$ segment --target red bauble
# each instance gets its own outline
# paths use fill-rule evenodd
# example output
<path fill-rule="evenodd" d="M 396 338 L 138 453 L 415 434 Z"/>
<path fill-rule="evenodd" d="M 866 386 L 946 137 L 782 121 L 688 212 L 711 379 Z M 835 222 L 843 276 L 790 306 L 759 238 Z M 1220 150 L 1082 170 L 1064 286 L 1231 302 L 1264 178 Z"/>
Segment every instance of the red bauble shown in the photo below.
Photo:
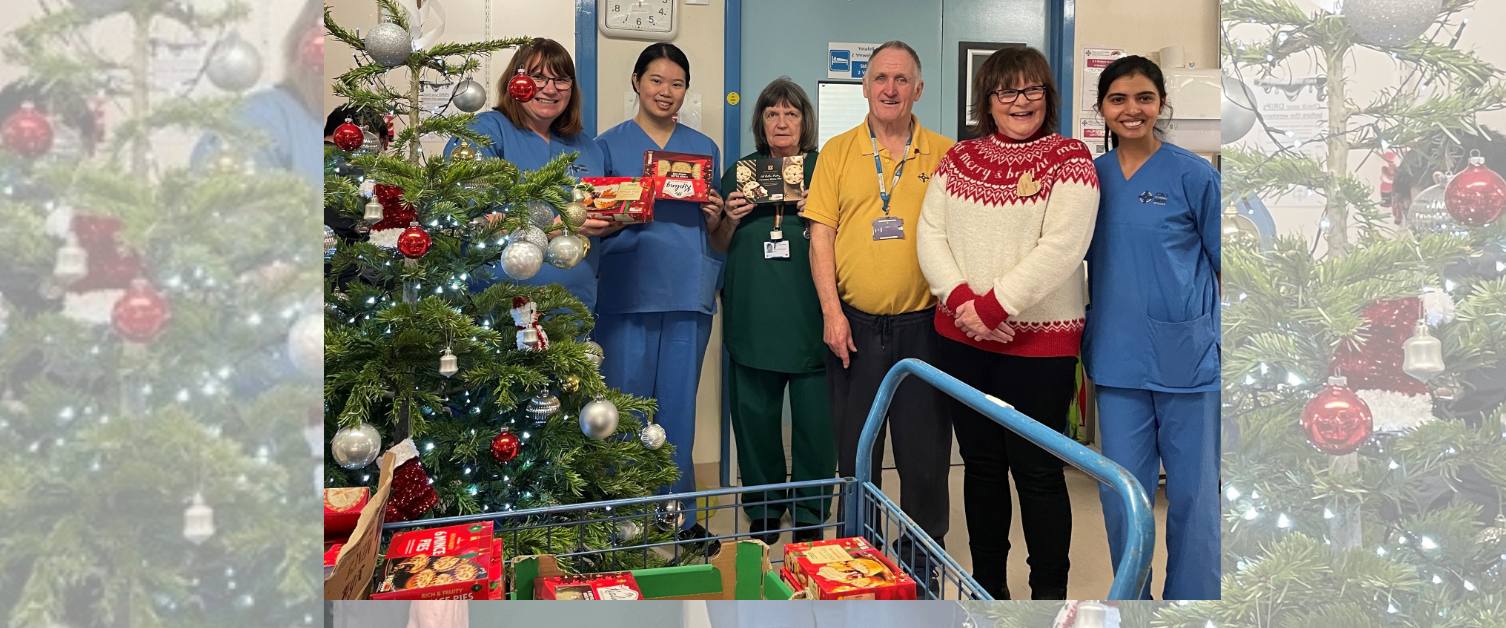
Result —
<path fill-rule="evenodd" d="M 145 342 L 153 339 L 162 332 L 171 316 L 169 305 L 163 296 L 153 288 L 147 280 L 138 278 L 133 280 L 130 287 L 115 304 L 112 311 L 112 323 L 117 332 L 126 339 L 135 342 Z"/>
<path fill-rule="evenodd" d="M 493 457 L 500 463 L 509 463 L 515 458 L 519 451 L 521 446 L 521 440 L 515 435 L 508 431 L 503 431 L 492 441 L 490 447 Z"/>
<path fill-rule="evenodd" d="M 364 134 L 360 127 L 356 126 L 349 117 L 345 122 L 336 128 L 331 137 L 332 142 L 338 147 L 346 151 L 354 151 L 360 148 L 364 141 Z"/>
<path fill-rule="evenodd" d="M 537 87 L 533 79 L 526 75 L 525 71 L 520 68 L 516 76 L 508 82 L 508 93 L 515 100 L 519 102 L 528 102 L 533 98 L 537 91 Z"/>
<path fill-rule="evenodd" d="M 437 493 L 429 483 L 429 479 L 418 458 L 414 457 L 401 464 L 394 470 L 389 499 L 386 509 L 386 522 L 405 521 L 418 518 L 436 505 L 438 500 Z"/>
<path fill-rule="evenodd" d="M 1367 404 L 1351 390 L 1345 386 L 1345 378 L 1336 377 L 1303 407 L 1301 422 L 1310 443 L 1321 452 L 1332 455 L 1342 455 L 1354 452 L 1371 436 L 1373 428 L 1372 414 Z"/>
<path fill-rule="evenodd" d="M 1445 205 L 1450 215 L 1460 223 L 1473 227 L 1485 226 L 1500 217 L 1506 205 L 1506 181 L 1498 174 L 1484 166 L 1484 159 L 1477 154 L 1469 159 L 1470 165 L 1454 177 L 1448 184 L 1445 191 Z"/>
<path fill-rule="evenodd" d="M 397 248 L 402 254 L 411 259 L 416 259 L 425 255 L 432 244 L 432 237 L 416 222 L 411 222 L 407 229 L 397 238 Z"/>
<path fill-rule="evenodd" d="M 54 136 L 51 122 L 29 102 L 22 104 L 21 108 L 6 119 L 0 130 L 0 138 L 3 142 L 4 147 L 26 158 L 37 158 L 48 152 L 52 146 Z"/>
<path fill-rule="evenodd" d="M 1426 384 L 1405 374 L 1402 368 L 1404 357 L 1404 342 L 1413 335 L 1417 321 L 1423 315 L 1421 300 L 1416 296 L 1401 299 L 1377 301 L 1366 308 L 1361 314 L 1369 323 L 1366 333 L 1367 339 L 1356 347 L 1346 342 L 1337 348 L 1328 372 L 1343 376 L 1348 380 L 1350 388 L 1357 390 L 1384 390 L 1410 395 L 1428 394 L 1429 390 Z"/>

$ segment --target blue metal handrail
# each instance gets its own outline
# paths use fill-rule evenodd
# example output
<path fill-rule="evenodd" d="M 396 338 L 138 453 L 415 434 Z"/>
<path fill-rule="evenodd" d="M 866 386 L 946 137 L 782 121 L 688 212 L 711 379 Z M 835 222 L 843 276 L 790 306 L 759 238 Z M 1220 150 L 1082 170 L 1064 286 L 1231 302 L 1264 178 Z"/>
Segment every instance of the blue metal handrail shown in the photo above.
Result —
<path fill-rule="evenodd" d="M 926 363 L 916 359 L 904 359 L 890 369 L 882 382 L 868 416 L 860 439 L 856 466 L 859 485 L 870 482 L 874 444 L 899 384 L 908 376 L 914 375 L 952 397 L 1113 488 L 1123 501 L 1129 524 L 1126 528 L 1125 551 L 1118 566 L 1109 597 L 1114 600 L 1138 600 L 1148 578 L 1155 536 L 1155 526 L 1149 500 L 1143 487 L 1127 470 L 1098 453 L 1030 418 L 997 398 L 987 395 Z M 855 499 L 848 504 L 848 521 L 862 527 L 862 514 Z"/>

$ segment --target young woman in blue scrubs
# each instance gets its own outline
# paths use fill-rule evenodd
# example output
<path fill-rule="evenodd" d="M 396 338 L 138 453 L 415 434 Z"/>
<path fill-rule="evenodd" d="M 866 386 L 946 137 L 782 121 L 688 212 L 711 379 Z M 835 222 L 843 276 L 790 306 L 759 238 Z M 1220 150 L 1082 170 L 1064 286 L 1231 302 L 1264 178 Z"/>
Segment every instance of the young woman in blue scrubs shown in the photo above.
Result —
<path fill-rule="evenodd" d="M 1219 487 L 1219 364 L 1220 176 L 1208 161 L 1184 149 L 1159 140 L 1153 129 L 1166 107 L 1164 81 L 1159 67 L 1141 56 L 1128 56 L 1108 65 L 1099 79 L 1098 105 L 1116 148 L 1095 160 L 1102 199 L 1088 256 L 1091 301 L 1083 339 L 1083 359 L 1096 387 L 1104 455 L 1130 471 L 1153 498 L 1163 464 L 1167 483 L 1167 571 L 1163 596 L 1167 600 L 1218 599 L 1220 594 Z M 1122 556 L 1125 518 L 1118 494 L 1106 487 L 1099 488 L 1115 567 Z M 1149 581 L 1141 597 L 1150 600 Z"/>
<path fill-rule="evenodd" d="M 592 138 L 582 133 L 581 94 L 571 56 L 562 45 L 551 39 L 537 38 L 518 49 L 502 73 L 497 85 L 498 103 L 494 109 L 478 115 L 470 128 L 486 135 L 491 144 L 475 147 L 480 157 L 506 159 L 524 170 L 536 170 L 561 154 L 578 153 L 570 174 L 578 178 L 604 176 L 603 153 Z M 594 310 L 597 294 L 597 271 L 600 257 L 598 236 L 616 229 L 606 221 L 588 220 L 576 233 L 590 238 L 591 248 L 586 258 L 574 267 L 564 270 L 545 264 L 533 277 L 517 283 L 540 286 L 560 284 L 581 300 L 589 312 Z M 539 89 L 532 100 L 522 103 L 507 97 L 506 85 L 522 68 Z M 491 270 L 495 280 L 511 280 L 500 270 L 500 259 Z M 461 140 L 455 138 L 445 147 L 447 156 L 458 146 Z M 490 284 L 474 283 L 472 289 L 483 289 Z"/>
<path fill-rule="evenodd" d="M 678 494 L 696 490 L 691 452 L 694 439 L 696 398 L 701 366 L 710 336 L 717 288 L 725 257 L 713 250 L 707 235 L 720 227 L 724 203 L 713 189 L 711 202 L 701 204 L 685 201 L 655 200 L 653 222 L 631 225 L 602 239 L 596 340 L 603 346 L 606 358 L 601 367 L 606 384 L 627 393 L 657 399 L 658 411 L 654 418 L 665 429 L 682 477 L 666 490 Z M 645 150 L 712 155 L 711 172 L 720 172 L 719 149 L 710 138 L 675 121 L 690 81 L 689 63 L 682 51 L 672 44 L 656 43 L 645 49 L 635 63 L 632 80 L 640 104 L 636 116 L 604 132 L 596 139 L 604 154 L 607 176 L 643 176 Z M 686 517 L 682 538 L 701 538 L 707 533 L 692 517 Z"/>

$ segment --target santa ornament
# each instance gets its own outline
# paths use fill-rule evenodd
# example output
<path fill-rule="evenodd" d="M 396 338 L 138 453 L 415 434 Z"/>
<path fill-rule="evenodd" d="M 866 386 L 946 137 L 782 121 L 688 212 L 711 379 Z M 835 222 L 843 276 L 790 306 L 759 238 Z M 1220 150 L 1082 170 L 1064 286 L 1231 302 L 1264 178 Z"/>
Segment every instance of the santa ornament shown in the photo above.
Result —
<path fill-rule="evenodd" d="M 1120 614 L 1117 601 L 1098 602 L 1090 601 L 1067 601 L 1059 611 L 1053 623 L 1053 628 L 1120 628 Z"/>
<path fill-rule="evenodd" d="M 1363 341 L 1341 343 L 1335 352 L 1328 371 L 1346 377 L 1348 388 L 1368 405 L 1368 412 L 1373 414 L 1373 430 L 1381 432 L 1403 432 L 1433 420 L 1430 390 L 1427 384 L 1405 371 L 1406 344 L 1416 333 L 1417 321 L 1430 315 L 1424 300 L 1418 296 L 1399 299 L 1377 301 L 1364 309 L 1360 315 L 1368 322 Z M 1435 302 L 1432 309 L 1442 309 Z"/>
<path fill-rule="evenodd" d="M 528 351 L 540 351 L 548 348 L 548 338 L 538 320 L 537 305 L 525 297 L 515 297 L 510 312 L 515 324 L 518 349 Z"/>

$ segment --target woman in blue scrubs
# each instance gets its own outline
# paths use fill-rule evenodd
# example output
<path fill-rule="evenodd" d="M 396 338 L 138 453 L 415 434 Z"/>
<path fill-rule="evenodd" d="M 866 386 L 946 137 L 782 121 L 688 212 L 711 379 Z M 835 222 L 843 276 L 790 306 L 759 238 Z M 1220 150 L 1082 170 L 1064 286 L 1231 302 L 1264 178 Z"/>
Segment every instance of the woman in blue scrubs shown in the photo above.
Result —
<path fill-rule="evenodd" d="M 516 51 L 497 83 L 498 103 L 494 109 L 478 115 L 470 128 L 487 136 L 491 144 L 474 148 L 480 157 L 505 159 L 524 170 L 535 170 L 562 154 L 579 153 L 570 172 L 575 178 L 604 176 L 602 151 L 590 137 L 582 133 L 581 94 L 571 56 L 562 45 L 552 39 L 536 38 Z M 600 257 L 598 237 L 615 229 L 609 222 L 588 219 L 576 233 L 590 238 L 591 250 L 582 262 L 567 270 L 545 264 L 533 277 L 517 283 L 539 286 L 558 284 L 568 289 L 590 311 L 594 311 L 597 294 L 597 270 Z M 533 79 L 538 90 L 532 100 L 522 103 L 505 96 L 507 84 L 521 69 Z M 491 265 L 494 280 L 508 280 L 498 261 Z M 461 140 L 454 137 L 445 148 L 447 156 L 458 146 Z M 491 285 L 477 282 L 471 286 L 474 291 Z"/>
<path fill-rule="evenodd" d="M 1104 454 L 1131 472 L 1154 500 L 1160 468 L 1165 466 L 1167 501 L 1167 571 L 1163 596 L 1167 600 L 1219 599 L 1219 374 L 1220 176 L 1204 158 L 1156 138 L 1154 128 L 1167 103 L 1161 69 L 1144 57 L 1128 56 L 1108 65 L 1099 79 L 1098 105 L 1115 148 L 1095 161 L 1101 189 L 1101 203 L 1088 259 L 1091 302 L 1087 315 L 1082 349 L 1087 372 L 1096 385 Z M 1114 566 L 1122 556 L 1126 519 L 1118 494 L 1102 485 L 1100 491 Z M 1150 600 L 1149 580 L 1141 597 Z"/>
<path fill-rule="evenodd" d="M 708 234 L 721 226 L 723 203 L 713 188 L 710 203 L 655 200 L 653 222 L 630 225 L 602 240 L 598 321 L 595 336 L 605 351 L 602 373 L 607 384 L 629 394 L 657 399 L 656 421 L 666 430 L 668 442 L 676 446 L 673 458 L 682 475 L 667 491 L 679 494 L 695 490 L 692 456 L 697 390 L 716 305 L 715 298 L 724 258 L 711 247 Z M 635 63 L 632 80 L 640 104 L 636 116 L 604 132 L 596 139 L 604 154 L 607 176 L 643 176 L 645 150 L 712 155 L 711 172 L 720 172 L 719 149 L 710 138 L 675 121 L 690 81 L 689 63 L 682 51 L 672 44 L 656 43 L 645 49 Z M 707 532 L 693 517 L 685 517 L 681 538 L 702 538 Z"/>

